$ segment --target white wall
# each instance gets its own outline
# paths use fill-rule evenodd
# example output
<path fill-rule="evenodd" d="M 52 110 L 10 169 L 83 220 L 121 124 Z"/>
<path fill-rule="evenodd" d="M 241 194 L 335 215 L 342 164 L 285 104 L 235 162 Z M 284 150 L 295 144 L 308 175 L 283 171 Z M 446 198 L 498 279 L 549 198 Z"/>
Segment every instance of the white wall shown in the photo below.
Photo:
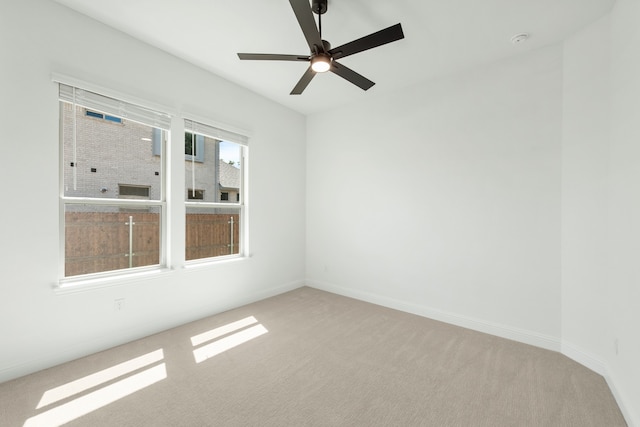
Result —
<path fill-rule="evenodd" d="M 564 69 L 562 264 L 562 336 L 564 353 L 605 376 L 629 424 L 640 425 L 640 337 L 638 333 L 640 290 L 640 167 L 640 60 L 637 53 L 640 49 L 640 3 L 636 1 L 618 0 L 611 14 L 574 35 L 565 42 Z"/>
<path fill-rule="evenodd" d="M 368 102 L 313 116 L 308 119 L 307 178 L 307 277 L 313 286 L 557 350 L 605 376 L 629 424 L 640 425 L 640 341 L 637 328 L 640 323 L 640 225 L 640 56 L 640 2 L 619 0 L 613 12 L 570 37 L 562 46 L 550 47 L 442 80 L 415 86 L 394 95 L 369 97 Z"/>
<path fill-rule="evenodd" d="M 619 340 L 619 352 L 617 356 L 607 353 L 607 361 L 620 394 L 625 397 L 627 410 L 635 425 L 640 426 L 640 191 L 640 55 L 640 2 L 636 0 L 618 0 L 612 13 L 611 84 L 611 146 L 609 158 L 610 163 L 609 224 L 608 238 L 609 248 L 609 270 L 607 288 L 609 296 L 608 317 L 610 335 Z"/>
<path fill-rule="evenodd" d="M 607 235 L 608 209 L 607 202 L 609 166 L 608 159 L 610 124 L 610 19 L 608 15 L 569 38 L 564 44 L 562 184 L 562 334 L 564 351 L 581 352 L 591 356 L 608 354 L 613 351 L 613 339 L 609 333 L 607 302 L 607 282 L 608 260 Z M 592 363 L 595 370 L 603 371 L 597 365 L 603 361 L 599 359 Z"/>
<path fill-rule="evenodd" d="M 0 225 L 2 274 L 0 281 L 0 381 L 161 330 L 169 327 L 301 285 L 304 278 L 304 202 L 305 120 L 302 116 L 158 50 L 47 0 L 3 1 L 0 6 L 0 80 L 1 159 L 0 178 L 4 184 Z M 60 295 L 51 289 L 58 279 L 58 112 L 57 89 L 51 80 L 51 72 L 66 74 L 138 98 L 165 105 L 177 111 L 185 111 L 250 132 L 250 216 L 251 258 L 187 271 L 179 268 L 154 278 L 86 292 Z M 183 173 L 177 173 L 172 185 L 181 199 Z M 113 310 L 115 298 L 125 298 L 125 311 L 118 313 Z M 176 238 L 184 237 L 184 231 L 175 230 Z M 276 194 L 287 194 L 285 200 Z"/>
<path fill-rule="evenodd" d="M 557 45 L 472 70 L 438 81 L 417 85 L 391 95 L 370 95 L 368 102 L 310 116 L 307 133 L 307 277 L 312 285 L 550 348 L 559 349 L 560 323 L 560 174 L 562 122 L 562 49 Z"/>

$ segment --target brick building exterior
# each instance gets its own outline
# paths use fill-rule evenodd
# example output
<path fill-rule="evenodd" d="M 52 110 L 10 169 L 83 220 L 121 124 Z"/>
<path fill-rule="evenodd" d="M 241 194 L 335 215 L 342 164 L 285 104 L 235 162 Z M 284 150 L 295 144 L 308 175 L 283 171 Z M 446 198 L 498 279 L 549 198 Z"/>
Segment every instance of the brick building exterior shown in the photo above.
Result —
<path fill-rule="evenodd" d="M 71 104 L 63 103 L 61 111 L 64 143 L 64 195 L 70 197 L 115 198 L 127 198 L 160 200 L 162 172 L 160 155 L 162 143 L 166 143 L 166 132 L 146 125 L 100 113 L 78 106 L 75 113 L 76 140 L 74 156 L 74 123 Z M 219 160 L 219 142 L 211 138 L 198 136 L 193 146 L 194 154 L 185 154 L 185 199 L 201 200 L 207 202 L 237 202 L 240 183 L 240 169 Z M 182 138 L 175 138 L 176 143 L 181 143 Z"/>

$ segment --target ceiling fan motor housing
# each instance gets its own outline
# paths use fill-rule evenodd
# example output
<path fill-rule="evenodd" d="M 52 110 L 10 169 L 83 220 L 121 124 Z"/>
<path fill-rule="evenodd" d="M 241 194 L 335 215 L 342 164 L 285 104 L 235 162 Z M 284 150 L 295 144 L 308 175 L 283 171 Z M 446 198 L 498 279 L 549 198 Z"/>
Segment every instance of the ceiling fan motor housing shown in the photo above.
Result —
<path fill-rule="evenodd" d="M 312 11 L 317 14 L 322 14 L 326 13 L 327 9 L 327 4 L 328 0 L 312 0 Z"/>

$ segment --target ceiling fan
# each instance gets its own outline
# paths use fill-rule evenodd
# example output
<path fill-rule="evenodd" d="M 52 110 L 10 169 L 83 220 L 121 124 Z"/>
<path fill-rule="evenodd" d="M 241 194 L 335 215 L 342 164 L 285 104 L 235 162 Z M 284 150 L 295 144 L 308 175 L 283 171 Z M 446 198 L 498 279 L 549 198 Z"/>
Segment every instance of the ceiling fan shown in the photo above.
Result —
<path fill-rule="evenodd" d="M 298 95 L 302 93 L 316 74 L 323 72 L 330 71 L 366 91 L 372 87 L 375 83 L 347 67 L 337 62 L 338 59 L 395 41 L 403 39 L 404 35 L 400 23 L 368 35 L 332 49 L 330 43 L 322 39 L 322 24 L 321 17 L 327 10 L 327 0 L 312 0 L 311 6 L 308 0 L 289 0 L 292 8 L 308 44 L 310 49 L 310 55 L 265 54 L 257 53 L 238 53 L 238 57 L 242 60 L 264 60 L 287 61 L 299 61 L 310 62 L 310 66 L 290 93 L 292 95 Z M 318 14 L 318 28 L 313 16 L 312 12 Z"/>

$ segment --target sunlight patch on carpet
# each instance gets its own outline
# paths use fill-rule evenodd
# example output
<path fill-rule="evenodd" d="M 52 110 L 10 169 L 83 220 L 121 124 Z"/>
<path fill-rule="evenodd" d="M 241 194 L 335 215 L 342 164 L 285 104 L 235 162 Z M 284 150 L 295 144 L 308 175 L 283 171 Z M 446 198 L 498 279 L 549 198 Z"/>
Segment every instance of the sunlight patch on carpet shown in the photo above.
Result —
<path fill-rule="evenodd" d="M 155 351 L 119 364 L 60 386 L 49 390 L 44 393 L 36 409 L 38 409 L 102 384 L 164 359 L 163 349 L 160 349 Z"/>
<path fill-rule="evenodd" d="M 56 426 L 60 426 L 143 389 L 164 379 L 167 378 L 166 365 L 162 363 L 109 385 L 75 399 L 30 418 L 24 423 L 23 427 Z"/>
<path fill-rule="evenodd" d="M 211 330 L 197 335 L 191 338 L 192 346 L 197 346 L 201 344 L 215 339 L 222 336 L 254 324 L 258 323 L 255 317 L 251 316 L 244 319 L 234 322 L 228 324 Z"/>
<path fill-rule="evenodd" d="M 252 316 L 206 332 L 195 336 L 191 338 L 194 347 L 205 342 L 217 339 L 216 341 L 193 350 L 193 353 L 196 363 L 200 363 L 208 359 L 240 345 L 269 332 L 261 323 L 247 328 L 245 327 L 257 323 L 257 320 Z M 234 334 L 226 335 L 232 332 Z M 222 336 L 224 338 L 216 339 Z"/>

